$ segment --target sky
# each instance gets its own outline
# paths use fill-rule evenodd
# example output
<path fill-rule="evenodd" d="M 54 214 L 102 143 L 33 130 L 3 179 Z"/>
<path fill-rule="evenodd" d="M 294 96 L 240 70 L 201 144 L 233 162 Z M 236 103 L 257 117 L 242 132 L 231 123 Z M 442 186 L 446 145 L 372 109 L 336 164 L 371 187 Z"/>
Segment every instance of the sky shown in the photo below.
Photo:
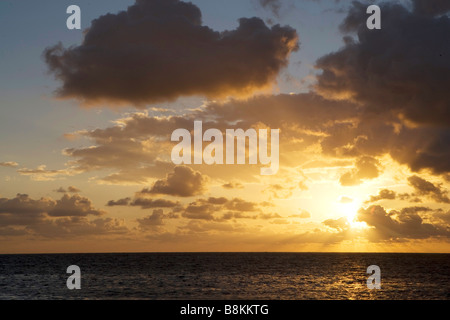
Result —
<path fill-rule="evenodd" d="M 450 84 L 450 2 L 439 0 L 359 1 L 317 0 L 202 0 L 187 2 L 176 0 L 150 0 L 66 1 L 45 0 L 39 1 L 0 1 L 0 253 L 233 251 L 414 252 L 450 252 L 450 109 L 448 88 Z M 194 137 L 194 121 L 202 121 L 204 131 L 215 128 L 225 136 L 228 129 L 258 130 L 279 130 L 279 169 L 272 175 L 261 175 L 262 162 L 238 164 L 174 164 L 171 152 L 178 142 L 170 140 L 173 131 L 184 128 Z M 66 28 L 67 6 L 75 4 L 81 8 L 81 30 Z M 381 9 L 381 29 L 368 29 L 366 8 L 375 2 Z M 272 139 L 268 150 L 274 150 Z"/>

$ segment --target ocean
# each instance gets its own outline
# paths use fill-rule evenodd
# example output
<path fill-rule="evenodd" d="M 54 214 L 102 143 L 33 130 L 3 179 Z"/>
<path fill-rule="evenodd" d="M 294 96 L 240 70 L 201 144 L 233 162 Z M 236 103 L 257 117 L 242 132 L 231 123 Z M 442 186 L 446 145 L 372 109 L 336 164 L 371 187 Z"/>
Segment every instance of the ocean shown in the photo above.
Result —
<path fill-rule="evenodd" d="M 423 300 L 450 299 L 450 254 L 382 253 L 100 253 L 96 254 L 32 254 L 0 255 L 0 300 L 47 300 L 70 299 L 84 300 L 137 299 L 187 300 L 308 300 L 312 299 L 329 300 L 405 300 L 416 299 Z M 81 271 L 81 290 L 69 290 L 65 284 L 69 275 L 66 270 L 69 265 L 78 265 Z M 381 273 L 381 289 L 367 289 L 367 269 L 370 265 L 379 265 Z"/>

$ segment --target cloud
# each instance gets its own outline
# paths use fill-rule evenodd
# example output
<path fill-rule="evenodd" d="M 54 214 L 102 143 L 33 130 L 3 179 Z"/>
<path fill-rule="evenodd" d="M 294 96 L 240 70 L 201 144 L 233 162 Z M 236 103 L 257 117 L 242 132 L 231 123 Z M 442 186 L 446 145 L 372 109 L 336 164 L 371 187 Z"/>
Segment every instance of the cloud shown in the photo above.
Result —
<path fill-rule="evenodd" d="M 151 199 L 139 197 L 134 198 L 132 201 L 130 197 L 126 197 L 128 198 L 124 198 L 117 200 L 112 200 L 108 201 L 106 205 L 111 207 L 114 206 L 138 206 L 142 209 L 157 208 L 173 208 L 181 205 L 179 202 L 163 199 Z"/>
<path fill-rule="evenodd" d="M 64 194 L 61 199 L 57 200 L 53 208 L 49 209 L 47 212 L 49 216 L 59 217 L 64 216 L 78 216 L 97 215 L 95 216 L 106 214 L 105 210 L 99 210 L 94 208 L 91 201 L 87 198 L 76 194 L 71 196 Z"/>
<path fill-rule="evenodd" d="M 399 163 L 407 165 L 413 172 L 429 169 L 433 174 L 444 174 L 450 171 L 450 131 L 446 123 L 442 123 L 448 108 L 445 85 L 449 72 L 445 61 L 429 56 L 437 46 L 446 46 L 442 35 L 447 27 L 448 18 L 423 17 L 398 5 L 383 5 L 383 27 L 386 19 L 386 29 L 396 31 L 389 33 L 383 28 L 380 33 L 366 31 L 366 6 L 359 6 L 356 1 L 343 25 L 352 33 L 358 31 L 358 38 L 351 42 L 347 37 L 343 49 L 320 58 L 316 66 L 323 71 L 314 92 L 290 95 L 284 94 L 253 97 L 245 100 L 231 99 L 226 102 L 207 102 L 203 107 L 173 116 L 151 116 L 145 112 L 138 112 L 118 120 L 113 126 L 78 133 L 92 142 L 90 146 L 65 149 L 65 154 L 73 159 L 68 163 L 76 172 L 109 169 L 109 175 L 98 179 L 98 183 L 125 184 L 147 184 L 154 179 L 165 180 L 164 175 L 175 167 L 170 161 L 170 133 L 177 128 L 192 129 L 193 120 L 203 120 L 204 128 L 217 128 L 222 131 L 230 126 L 243 128 L 258 127 L 280 128 L 280 169 L 298 167 L 306 169 L 310 166 L 322 167 L 327 163 L 337 169 L 355 161 L 355 168 L 342 171 L 341 181 L 342 185 L 357 185 L 380 174 L 381 168 L 377 161 L 387 155 Z M 195 169 L 212 178 L 219 178 L 226 181 L 255 181 L 259 173 L 250 166 L 216 166 L 198 165 Z M 398 72 L 400 79 L 416 83 L 401 90 L 384 84 L 385 79 L 395 83 Z M 428 81 L 430 71 L 440 82 L 435 95 L 432 81 Z M 418 25 L 428 26 L 420 31 L 411 23 L 417 20 Z M 339 78 L 329 86 L 327 81 L 333 79 L 334 71 Z M 432 43 L 431 50 L 424 49 L 422 43 Z M 374 67 L 374 78 L 364 72 Z M 335 100 L 337 96 L 346 96 L 350 100 Z M 279 196 L 289 196 L 289 190 L 284 190 Z M 433 98 L 427 100 L 426 95 L 431 89 Z M 417 112 L 424 113 L 415 120 L 413 115 Z M 407 72 L 415 72 L 420 75 L 410 76 Z M 358 74 L 363 78 L 359 88 Z M 385 107 L 384 98 L 392 105 Z M 298 185 L 305 190 L 305 183 Z M 271 184 L 282 184 L 277 181 Z M 393 71 L 399 65 L 399 70 Z"/>
<path fill-rule="evenodd" d="M 0 166 L 3 167 L 17 167 L 19 164 L 16 162 L 0 162 Z"/>
<path fill-rule="evenodd" d="M 152 229 L 155 227 L 164 225 L 163 218 L 164 218 L 164 214 L 162 209 L 154 209 L 152 213 L 152 214 L 140 219 L 137 219 L 140 228 L 145 230 L 146 229 Z"/>
<path fill-rule="evenodd" d="M 317 60 L 316 67 L 321 71 L 317 77 L 316 92 L 330 99 L 342 99 L 354 101 L 362 106 L 358 124 L 346 127 L 342 125 L 337 137 L 330 136 L 328 144 L 343 142 L 344 137 L 348 145 L 342 144 L 339 150 L 354 155 L 359 153 L 372 154 L 389 152 L 394 159 L 409 166 L 415 172 L 428 168 L 435 174 L 450 172 L 450 130 L 448 126 L 450 119 L 450 105 L 448 99 L 448 83 L 450 83 L 450 43 L 447 39 L 450 32 L 450 20 L 448 16 L 437 17 L 421 14 L 421 7 L 435 7 L 447 11 L 448 1 L 443 5 L 436 1 L 415 1 L 415 10 L 411 11 L 399 4 L 385 2 L 380 4 L 382 15 L 382 30 L 369 30 L 366 26 L 366 4 L 354 1 L 341 27 L 343 31 L 351 34 L 344 37 L 344 46 L 340 50 L 326 55 Z M 340 137 L 342 141 L 336 141 Z"/>
<path fill-rule="evenodd" d="M 69 186 L 68 188 L 68 192 L 71 193 L 78 193 L 82 191 L 78 188 L 73 186 Z"/>
<path fill-rule="evenodd" d="M 151 188 L 146 188 L 140 191 L 141 194 L 163 194 L 184 197 L 188 197 L 201 194 L 205 191 L 206 186 L 209 180 L 209 178 L 198 171 L 196 171 L 186 166 L 175 166 L 172 173 L 169 173 L 165 178 L 156 181 Z"/>
<path fill-rule="evenodd" d="M 340 178 L 340 182 L 342 186 L 352 186 L 361 184 L 363 182 L 362 179 L 372 179 L 378 177 L 379 173 L 379 163 L 376 159 L 369 157 L 361 157 L 356 163 L 356 168 L 344 174 Z"/>
<path fill-rule="evenodd" d="M 70 186 L 66 189 L 62 187 L 57 188 L 59 189 L 54 190 L 55 192 L 62 193 L 77 193 L 81 192 L 81 190 L 73 186 Z"/>
<path fill-rule="evenodd" d="M 222 185 L 222 187 L 226 189 L 243 189 L 244 187 L 242 183 L 238 182 L 229 182 Z"/>
<path fill-rule="evenodd" d="M 44 57 L 49 69 L 62 84 L 56 93 L 63 98 L 76 98 L 87 104 L 103 103 L 116 104 L 130 103 L 143 107 L 147 103 L 176 99 L 181 96 L 196 95 L 205 95 L 211 97 L 221 97 L 231 95 L 248 95 L 273 83 L 281 69 L 287 65 L 290 53 L 298 49 L 298 37 L 295 30 L 287 26 L 275 25 L 269 29 L 260 18 L 240 18 L 237 29 L 218 32 L 202 24 L 201 12 L 195 4 L 174 0 L 137 0 L 135 4 L 116 14 L 106 14 L 95 19 L 87 30 L 82 45 L 66 48 L 59 44 L 44 50 Z"/>
<path fill-rule="evenodd" d="M 65 194 L 58 200 L 54 200 L 50 198 L 41 198 L 37 200 L 32 199 L 26 194 L 17 194 L 15 198 L 10 199 L 6 198 L 0 198 L 0 214 L 12 215 L 29 214 L 40 214 L 45 213 L 51 216 L 57 217 L 66 216 L 74 216 L 72 217 L 92 215 L 96 216 L 105 214 L 105 211 L 94 208 L 91 201 L 87 198 L 76 194 L 71 196 Z"/>
<path fill-rule="evenodd" d="M 392 200 L 396 199 L 396 192 L 388 189 L 384 189 L 380 190 L 378 195 L 374 196 L 370 196 L 370 200 L 367 201 L 367 203 L 375 202 L 377 201 L 386 199 L 387 200 Z"/>
<path fill-rule="evenodd" d="M 444 203 L 450 203 L 450 199 L 447 195 L 447 191 L 442 190 L 439 186 L 434 185 L 434 184 L 419 177 L 414 175 L 408 178 L 409 184 L 414 188 L 416 192 L 419 196 L 424 195 L 429 196 L 437 202 Z"/>
<path fill-rule="evenodd" d="M 52 170 L 46 169 L 46 165 L 41 165 L 34 169 L 22 168 L 17 170 L 18 173 L 22 175 L 29 176 L 36 181 L 49 181 L 57 179 L 63 176 L 71 176 L 77 173 L 77 171 L 71 168 L 56 170 Z"/>
<path fill-rule="evenodd" d="M 325 225 L 331 228 L 338 230 L 338 231 L 342 231 L 348 228 L 349 226 L 348 220 L 344 217 L 342 217 L 338 219 L 328 219 L 322 222 Z"/>
<path fill-rule="evenodd" d="M 262 211 L 262 207 L 271 206 L 271 203 L 265 202 L 258 203 L 247 201 L 241 198 L 233 198 L 229 199 L 224 197 L 209 197 L 207 198 L 200 198 L 193 201 L 183 207 L 179 207 L 175 208 L 174 213 L 181 212 L 181 216 L 188 219 L 200 220 L 223 221 L 234 219 L 264 219 L 264 220 L 276 218 L 280 218 L 280 215 L 272 213 L 266 213 Z"/>
<path fill-rule="evenodd" d="M 435 217 L 442 220 L 445 223 L 449 226 L 450 226 L 450 211 L 445 212 L 441 211 L 436 213 L 435 212 L 434 217 Z"/>
<path fill-rule="evenodd" d="M 154 208 L 172 208 L 180 205 L 180 203 L 178 202 L 173 201 L 164 199 L 153 199 L 139 198 L 135 198 L 130 204 L 130 206 L 139 206 L 143 209 Z"/>
<path fill-rule="evenodd" d="M 363 208 L 358 211 L 357 217 L 358 221 L 363 221 L 369 226 L 373 228 L 368 231 L 369 240 L 374 241 L 412 239 L 424 239 L 432 237 L 442 236 L 448 238 L 450 237 L 450 229 L 444 226 L 425 223 L 422 218 L 418 213 L 430 210 L 427 208 L 419 207 L 403 208 L 400 212 L 393 210 L 388 213 L 382 206 L 374 205 L 365 209 Z"/>
<path fill-rule="evenodd" d="M 450 11 L 450 2 L 446 0 L 412 0 L 413 4 L 413 9 L 415 13 L 430 16 L 434 16 L 444 14 Z"/>
<path fill-rule="evenodd" d="M 115 218 L 101 218 L 90 220 L 84 217 L 65 217 L 63 218 L 50 220 L 48 219 L 32 225 L 27 226 L 25 230 L 29 232 L 29 234 L 49 238 L 68 238 L 72 239 L 75 237 L 96 236 L 105 235 L 124 235 L 130 232 L 123 221 Z"/>
<path fill-rule="evenodd" d="M 450 112 L 447 89 L 450 78 L 450 44 L 447 40 L 450 29 L 450 19 L 446 16 L 439 18 L 421 16 L 415 12 L 411 12 L 399 4 L 381 3 L 382 19 L 382 28 L 374 32 L 366 27 L 366 5 L 355 0 L 341 27 L 345 32 L 357 32 L 357 40 L 346 39 L 346 45 L 338 51 L 324 56 L 317 61 L 317 67 L 323 71 L 318 77 L 317 90 L 326 96 L 337 97 L 347 97 L 370 106 L 369 112 L 389 112 L 396 113 L 416 123 L 425 124 L 447 125 L 450 120 Z"/>
<path fill-rule="evenodd" d="M 279 17 L 279 13 L 281 6 L 282 5 L 280 0 L 258 0 L 258 2 L 263 8 L 268 9 L 277 17 Z"/>
<path fill-rule="evenodd" d="M 26 194 L 22 194 L 18 193 L 15 198 L 7 199 L 9 198 L 0 198 L 0 214 L 37 214 L 46 212 L 53 209 L 56 203 L 53 199 L 47 198 L 41 198 L 37 200 L 33 200 Z"/>
<path fill-rule="evenodd" d="M 19 236 L 24 235 L 29 236 L 52 237 L 74 237 L 86 235 L 121 234 L 127 233 L 128 229 L 125 225 L 123 221 L 112 218 L 100 218 L 88 219 L 88 215 L 96 217 L 106 214 L 105 211 L 94 208 L 91 201 L 87 198 L 76 195 L 71 196 L 64 194 L 61 199 L 55 200 L 48 198 L 33 199 L 25 194 L 18 194 L 13 198 L 0 198 L 0 233 L 4 236 L 8 234 Z"/>
<path fill-rule="evenodd" d="M 225 204 L 225 208 L 234 211 L 247 211 L 245 212 L 251 211 L 255 211 L 257 206 L 255 203 L 251 202 L 238 198 L 233 198 L 233 199 L 226 202 Z"/>
<path fill-rule="evenodd" d="M 131 198 L 127 197 L 128 198 L 124 198 L 117 200 L 109 200 L 106 205 L 111 207 L 114 206 L 125 206 L 129 205 Z"/>

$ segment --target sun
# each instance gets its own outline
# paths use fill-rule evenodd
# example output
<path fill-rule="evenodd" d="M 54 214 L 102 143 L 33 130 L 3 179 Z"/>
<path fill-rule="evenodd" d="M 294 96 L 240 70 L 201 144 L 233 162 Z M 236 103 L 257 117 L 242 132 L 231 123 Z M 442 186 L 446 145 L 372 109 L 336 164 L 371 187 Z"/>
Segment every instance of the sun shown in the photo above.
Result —
<path fill-rule="evenodd" d="M 346 217 L 349 227 L 353 229 L 362 229 L 367 228 L 367 224 L 365 222 L 357 221 L 357 214 L 359 209 L 362 205 L 361 201 L 344 196 L 342 196 L 338 203 L 338 210 L 342 215 L 342 216 Z"/>

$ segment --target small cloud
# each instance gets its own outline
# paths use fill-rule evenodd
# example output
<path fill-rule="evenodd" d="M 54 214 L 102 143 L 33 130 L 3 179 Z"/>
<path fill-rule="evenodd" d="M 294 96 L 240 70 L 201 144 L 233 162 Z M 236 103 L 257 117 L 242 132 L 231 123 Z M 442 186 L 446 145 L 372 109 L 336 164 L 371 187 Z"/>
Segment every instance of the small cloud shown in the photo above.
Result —
<path fill-rule="evenodd" d="M 347 229 L 349 226 L 348 220 L 344 217 L 342 217 L 338 219 L 328 219 L 322 222 L 325 225 L 329 227 L 337 230 L 340 231 Z"/>
<path fill-rule="evenodd" d="M 259 5 L 263 8 L 266 9 L 270 10 L 275 17 L 279 17 L 279 13 L 282 3 L 281 5 L 281 0 L 258 0 Z"/>
<path fill-rule="evenodd" d="M 209 178 L 198 171 L 196 171 L 186 166 L 176 166 L 173 171 L 166 176 L 167 177 L 156 181 L 151 188 L 146 188 L 140 191 L 141 194 L 163 194 L 184 197 L 188 197 L 201 194 L 205 191 L 206 185 L 209 180 Z"/>
<path fill-rule="evenodd" d="M 73 186 L 70 186 L 66 189 L 62 187 L 57 188 L 59 189 L 54 190 L 54 192 L 63 193 L 77 193 L 81 192 L 81 190 Z"/>
<path fill-rule="evenodd" d="M 128 197 L 126 198 L 125 198 L 117 200 L 110 200 L 106 205 L 111 207 L 114 206 L 127 206 L 129 203 L 131 199 Z"/>
<path fill-rule="evenodd" d="M 228 182 L 230 183 L 223 184 L 222 187 L 226 189 L 243 189 L 244 187 L 242 183 L 238 182 Z"/>
<path fill-rule="evenodd" d="M 396 195 L 395 191 L 390 190 L 386 189 L 381 189 L 383 190 L 380 190 L 378 195 L 370 197 L 370 200 L 366 201 L 366 203 L 375 202 L 377 201 L 386 199 L 387 200 L 392 200 L 396 199 Z M 402 197 L 402 198 L 406 198 L 407 196 L 405 193 Z"/>
<path fill-rule="evenodd" d="M 69 186 L 68 188 L 68 192 L 73 193 L 77 193 L 81 192 L 81 190 L 73 186 Z"/>
<path fill-rule="evenodd" d="M 19 164 L 16 162 L 0 162 L 0 166 L 3 167 L 17 167 Z"/>

